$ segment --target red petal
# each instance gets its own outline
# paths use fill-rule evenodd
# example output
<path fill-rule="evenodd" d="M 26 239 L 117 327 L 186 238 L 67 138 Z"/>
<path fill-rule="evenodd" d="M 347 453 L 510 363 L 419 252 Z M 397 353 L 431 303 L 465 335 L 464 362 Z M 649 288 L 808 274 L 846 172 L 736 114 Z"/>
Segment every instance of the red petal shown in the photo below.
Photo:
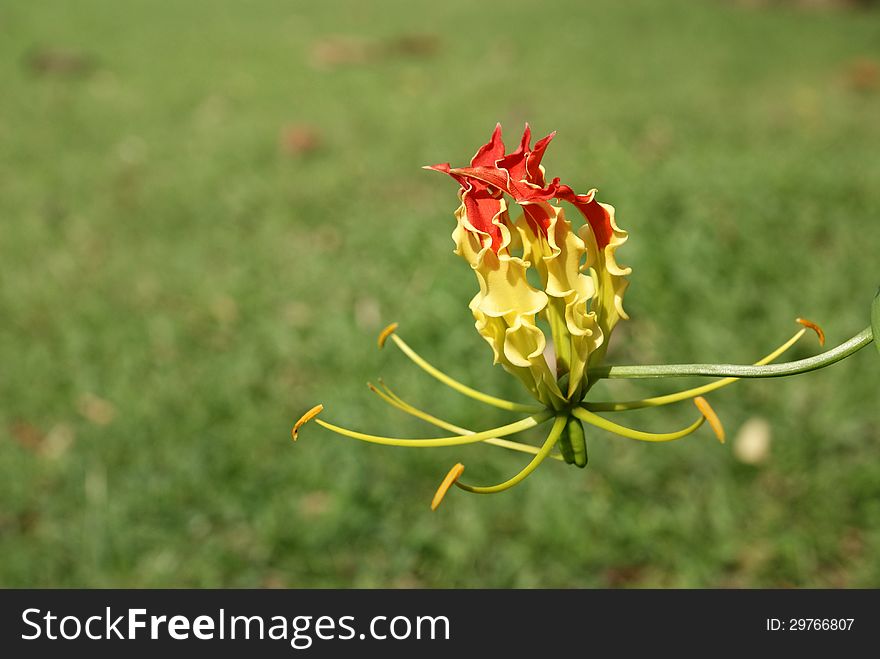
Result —
<path fill-rule="evenodd" d="M 491 222 L 501 209 L 501 203 L 498 196 L 493 195 L 488 186 L 478 178 L 460 174 L 460 170 L 452 170 L 447 162 L 436 165 L 427 166 L 423 168 L 448 174 L 458 181 L 462 188 L 461 194 L 468 220 L 474 228 L 489 235 L 491 239 L 491 248 L 497 253 L 502 241 L 501 229 Z"/>
<path fill-rule="evenodd" d="M 613 234 L 610 213 L 595 200 L 595 190 L 585 195 L 577 195 L 568 185 L 559 185 L 556 194 L 557 198 L 571 203 L 577 207 L 591 227 L 596 238 L 599 249 L 603 249 L 610 241 Z"/>
<path fill-rule="evenodd" d="M 501 190 L 507 191 L 512 194 L 509 190 L 510 187 L 506 171 L 493 166 L 476 166 L 478 167 L 454 168 L 447 172 L 452 176 L 478 180 Z"/>
<path fill-rule="evenodd" d="M 522 205 L 527 218 L 534 230 L 547 231 L 551 218 L 541 206 L 530 202 L 541 202 L 556 198 L 571 203 L 577 207 L 591 227 L 601 250 L 608 245 L 613 235 L 609 213 L 594 198 L 595 190 L 585 195 L 577 195 L 568 185 L 561 185 L 558 178 L 547 184 L 539 166 L 549 144 L 555 136 L 554 132 L 539 140 L 532 151 L 530 144 L 532 131 L 526 122 L 520 143 L 514 152 L 505 156 L 500 124 L 497 124 L 489 141 L 479 149 L 471 161 L 471 167 L 453 168 L 447 163 L 425 167 L 451 175 L 462 187 L 462 198 L 470 222 L 475 228 L 491 236 L 493 250 L 497 251 L 501 241 L 501 231 L 491 222 L 500 209 L 499 195 L 506 192 Z"/>
<path fill-rule="evenodd" d="M 505 149 L 502 139 L 502 131 L 501 124 L 497 123 L 489 142 L 482 146 L 471 160 L 471 166 L 475 167 L 480 166 L 486 166 L 493 167 L 498 159 L 503 158 Z"/>
<path fill-rule="evenodd" d="M 523 211 L 533 231 L 538 235 L 539 231 L 546 236 L 550 225 L 551 216 L 541 204 L 525 203 L 522 205 Z"/>
<path fill-rule="evenodd" d="M 543 174 L 539 168 L 545 151 L 550 142 L 555 137 L 556 133 L 555 131 L 537 142 L 534 148 L 528 155 L 526 161 L 526 179 L 530 182 L 543 187 L 545 183 Z"/>
<path fill-rule="evenodd" d="M 513 184 L 526 178 L 526 159 L 530 148 L 531 132 L 528 123 L 526 123 L 520 145 L 514 152 L 499 159 L 497 163 L 498 168 L 505 170 L 509 173 L 510 180 Z"/>
<path fill-rule="evenodd" d="M 450 175 L 453 178 L 460 184 L 463 189 L 468 187 L 469 184 L 465 176 L 459 174 L 451 168 L 449 163 L 441 163 L 436 165 L 423 166 L 422 168 L 424 169 L 436 171 Z"/>
<path fill-rule="evenodd" d="M 492 223 L 492 219 L 496 216 L 501 209 L 501 201 L 490 193 L 486 187 L 477 183 L 463 193 L 462 200 L 465 206 L 468 221 L 474 228 L 491 236 L 491 249 L 497 253 L 502 243 L 502 235 L 499 227 Z"/>
<path fill-rule="evenodd" d="M 493 187 L 510 195 L 518 202 L 539 201 L 545 201 L 556 197 L 556 189 L 559 179 L 554 179 L 553 183 L 544 188 L 537 188 L 521 180 L 516 180 L 504 169 L 497 167 L 484 167 L 454 168 L 448 171 L 450 175 L 459 179 L 476 180 Z"/>

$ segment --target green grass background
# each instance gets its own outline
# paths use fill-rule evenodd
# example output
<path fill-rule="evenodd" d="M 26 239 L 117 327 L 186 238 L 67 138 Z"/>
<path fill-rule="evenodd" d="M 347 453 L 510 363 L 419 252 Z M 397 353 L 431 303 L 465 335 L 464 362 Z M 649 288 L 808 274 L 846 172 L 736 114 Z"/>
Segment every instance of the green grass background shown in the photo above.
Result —
<path fill-rule="evenodd" d="M 501 120 L 512 144 L 526 119 L 538 134 L 560 131 L 544 164 L 580 192 L 597 186 L 631 236 L 618 259 L 634 268 L 626 305 L 633 319 L 615 333 L 611 362 L 751 361 L 790 335 L 796 314 L 821 322 L 835 344 L 864 328 L 877 282 L 880 241 L 880 14 L 869 10 L 813 10 L 711 1 L 424 2 L 45 1 L 7 0 L 0 9 L 0 586 L 248 586 L 329 587 L 880 586 L 880 364 L 872 347 L 835 368 L 789 380 L 743 382 L 710 398 L 732 437 L 750 417 L 766 418 L 773 430 L 770 458 L 758 467 L 741 463 L 706 430 L 682 442 L 653 447 L 593 431 L 587 470 L 550 463 L 508 493 L 484 498 L 453 491 L 436 514 L 427 505 L 446 469 L 461 459 L 472 482 L 494 483 L 518 471 L 524 458 L 488 446 L 418 451 L 362 445 L 309 425 L 295 446 L 288 439 L 292 421 L 319 400 L 327 418 L 365 430 L 410 437 L 434 431 L 384 406 L 363 384 L 381 374 L 411 401 L 470 428 L 492 427 L 511 418 L 444 389 L 392 350 L 376 351 L 377 330 L 395 320 L 408 342 L 456 377 L 492 393 L 524 400 L 517 383 L 492 362 L 466 307 L 477 286 L 466 264 L 451 253 L 455 183 L 419 166 L 440 161 L 465 162 Z M 690 407 L 627 413 L 625 422 L 649 430 L 672 430 L 694 416 Z M 296 154 L 279 147 L 279 134 L 289 125 L 307 126 L 320 140 L 319 148 Z M 595 395 L 629 398 L 671 387 L 632 381 L 601 385 Z M 33 65 L 40 55 L 59 51 L 88 59 L 82 72 Z M 357 62 L 320 64 L 339 45 L 367 51 Z M 403 38 L 440 49 L 423 53 L 391 46 Z M 816 351 L 812 340 L 790 353 L 793 359 Z"/>

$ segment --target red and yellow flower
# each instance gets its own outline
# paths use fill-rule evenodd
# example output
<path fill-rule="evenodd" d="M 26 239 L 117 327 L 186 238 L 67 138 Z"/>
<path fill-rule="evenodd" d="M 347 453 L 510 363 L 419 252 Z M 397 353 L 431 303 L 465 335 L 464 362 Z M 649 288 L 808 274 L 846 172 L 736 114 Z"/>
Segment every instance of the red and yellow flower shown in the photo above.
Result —
<path fill-rule="evenodd" d="M 478 150 L 469 167 L 453 168 L 447 163 L 427 168 L 451 175 L 460 185 L 461 205 L 455 214 L 457 225 L 453 235 L 457 253 L 469 263 L 476 275 L 481 290 L 470 303 L 478 331 L 493 349 L 495 360 L 524 383 L 529 392 L 543 404 L 560 409 L 586 392 L 590 384 L 586 375 L 588 366 L 601 361 L 616 322 L 627 317 L 621 304 L 630 271 L 617 265 L 614 251 L 626 241 L 627 234 L 616 226 L 613 207 L 596 201 L 596 189 L 580 196 L 557 178 L 547 184 L 541 160 L 555 133 L 546 136 L 531 147 L 531 132 L 527 125 L 517 149 L 506 155 L 499 124 L 488 143 Z M 577 232 L 566 217 L 561 201 L 570 202 L 586 220 Z M 540 276 L 541 290 L 531 285 L 526 275 L 531 268 Z M 520 206 L 521 214 L 513 221 L 510 216 L 508 198 Z M 538 324 L 542 322 L 551 331 L 548 338 Z"/>
<path fill-rule="evenodd" d="M 395 323 L 380 333 L 380 348 L 390 339 L 418 366 L 449 387 L 484 404 L 529 415 L 507 425 L 478 432 L 455 425 L 409 404 L 383 383 L 369 388 L 392 406 L 454 434 L 437 438 L 398 438 L 373 435 L 342 428 L 317 417 L 324 407 L 314 406 L 293 427 L 294 440 L 303 424 L 312 419 L 333 432 L 368 442 L 395 446 L 436 447 L 484 443 L 533 455 L 531 461 L 514 476 L 498 485 L 474 486 L 461 482 L 464 465 L 456 464 L 443 481 L 431 504 L 434 509 L 452 485 L 474 493 L 499 492 L 520 482 L 548 457 L 583 467 L 588 461 L 583 423 L 632 439 L 653 442 L 669 441 L 688 436 L 708 421 L 719 441 L 724 442 L 724 429 L 703 395 L 735 382 L 739 377 L 768 377 L 813 370 L 848 356 L 872 340 L 871 328 L 834 350 L 801 362 L 766 367 L 812 328 L 824 342 L 820 328 L 799 318 L 802 327 L 786 342 L 754 365 L 603 366 L 611 335 L 618 321 L 627 319 L 623 299 L 631 270 L 616 263 L 616 250 L 627 241 L 627 234 L 616 225 L 614 207 L 597 200 L 595 188 L 581 195 L 555 177 L 548 182 L 542 160 L 555 132 L 537 141 L 533 148 L 528 124 L 516 149 L 506 154 L 499 124 L 488 142 L 479 148 L 467 167 L 453 167 L 446 163 L 426 167 L 450 175 L 459 185 L 460 206 L 455 212 L 456 225 L 452 235 L 456 252 L 475 272 L 479 290 L 469 304 L 477 330 L 493 351 L 494 360 L 523 384 L 538 404 L 517 403 L 484 393 L 457 381 L 426 361 L 397 335 Z M 682 375 L 723 376 L 707 385 L 656 397 L 627 401 L 586 401 L 587 394 L 597 379 L 612 377 L 676 377 Z M 693 399 L 700 416 L 685 428 L 670 433 L 649 433 L 625 427 L 596 414 L 665 405 Z M 541 447 L 510 440 L 509 436 L 553 420 L 551 429 Z M 575 224 L 567 217 L 565 204 L 574 209 Z M 880 311 L 875 311 L 875 324 L 880 323 Z"/>

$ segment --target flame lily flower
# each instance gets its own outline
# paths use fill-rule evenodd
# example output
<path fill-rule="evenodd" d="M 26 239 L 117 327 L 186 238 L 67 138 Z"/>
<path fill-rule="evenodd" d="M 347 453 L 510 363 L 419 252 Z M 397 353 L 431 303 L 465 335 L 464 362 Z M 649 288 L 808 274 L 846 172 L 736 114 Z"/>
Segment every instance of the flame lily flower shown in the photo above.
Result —
<path fill-rule="evenodd" d="M 516 474 L 502 483 L 482 487 L 461 482 L 465 466 L 458 462 L 444 478 L 430 505 L 435 510 L 452 485 L 475 494 L 504 491 L 525 479 L 547 458 L 583 467 L 587 464 L 585 424 L 634 440 L 653 442 L 673 441 L 694 433 L 707 421 L 720 443 L 726 438 L 722 424 L 704 396 L 743 378 L 776 377 L 816 370 L 846 358 L 871 342 L 880 328 L 880 292 L 872 304 L 872 325 L 842 345 L 814 357 L 784 364 L 771 364 L 812 329 L 824 346 L 824 333 L 816 324 L 800 318 L 797 333 L 753 365 L 705 364 L 610 366 L 603 363 L 611 335 L 618 322 L 628 318 L 622 303 L 632 269 L 618 265 L 615 252 L 628 238 L 616 223 L 614 207 L 598 201 L 596 188 L 580 195 L 558 178 L 547 181 L 542 161 L 555 132 L 531 144 L 531 132 L 527 124 L 517 148 L 506 154 L 499 123 L 488 142 L 480 148 L 466 167 L 452 167 L 449 162 L 425 167 L 451 176 L 459 185 L 460 207 L 455 211 L 454 252 L 468 263 L 475 274 L 479 290 L 469 304 L 477 331 L 490 346 L 495 362 L 518 379 L 537 403 L 525 404 L 499 398 L 460 383 L 422 358 L 396 333 L 397 324 L 389 325 L 377 338 L 380 349 L 390 340 L 420 368 L 453 390 L 484 404 L 527 415 L 504 426 L 478 431 L 460 427 L 409 404 L 382 381 L 367 386 L 387 404 L 453 434 L 437 438 L 398 438 L 373 435 L 343 428 L 318 417 L 324 406 L 314 406 L 293 426 L 293 440 L 309 419 L 338 434 L 366 442 L 403 447 L 444 447 L 481 443 L 529 454 L 532 459 Z M 593 384 L 601 378 L 657 378 L 706 375 L 717 379 L 706 385 L 649 398 L 624 401 L 595 401 L 586 399 Z M 687 427 L 666 433 L 650 433 L 623 426 L 597 414 L 667 405 L 692 399 L 700 415 Z M 541 447 L 511 440 L 510 436 L 551 421 L 551 428 Z M 580 220 L 578 228 L 567 218 L 564 203 L 574 208 Z M 521 212 L 514 220 L 510 212 L 517 206 Z"/>

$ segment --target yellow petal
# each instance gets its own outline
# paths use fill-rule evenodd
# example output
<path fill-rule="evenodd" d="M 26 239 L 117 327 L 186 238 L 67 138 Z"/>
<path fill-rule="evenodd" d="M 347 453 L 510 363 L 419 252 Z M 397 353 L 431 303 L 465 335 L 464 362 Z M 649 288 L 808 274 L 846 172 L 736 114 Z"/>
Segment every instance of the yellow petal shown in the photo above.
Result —
<path fill-rule="evenodd" d="M 625 277 L 631 273 L 631 268 L 622 268 L 617 264 L 615 251 L 626 242 L 628 234 L 616 225 L 614 207 L 607 204 L 599 204 L 610 214 L 610 221 L 613 232 L 610 242 L 602 251 L 598 251 L 596 240 L 588 223 L 579 229 L 579 234 L 586 244 L 588 252 L 597 254 L 596 263 L 589 266 L 595 276 L 598 292 L 592 308 L 596 311 L 598 323 L 604 337 L 604 344 L 591 356 L 590 364 L 595 365 L 602 359 L 607 348 L 607 342 L 613 329 L 619 320 L 629 318 L 623 307 L 623 298 L 629 283 Z"/>

